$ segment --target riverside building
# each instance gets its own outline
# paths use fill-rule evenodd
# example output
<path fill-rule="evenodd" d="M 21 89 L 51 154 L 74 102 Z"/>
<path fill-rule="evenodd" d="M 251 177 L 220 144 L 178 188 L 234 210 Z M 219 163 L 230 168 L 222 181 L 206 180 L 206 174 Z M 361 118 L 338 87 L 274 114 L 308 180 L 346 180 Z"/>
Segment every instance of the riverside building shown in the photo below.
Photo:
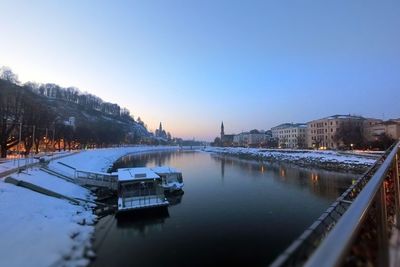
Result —
<path fill-rule="evenodd" d="M 306 144 L 307 124 L 299 123 L 285 123 L 272 128 L 271 127 L 272 134 L 272 138 L 277 139 L 279 148 L 305 148 Z"/>
<path fill-rule="evenodd" d="M 307 146 L 311 148 L 326 149 L 336 149 L 340 148 L 343 144 L 334 137 L 344 123 L 351 123 L 364 129 L 366 125 L 372 124 L 376 122 L 376 119 L 367 119 L 363 117 L 359 116 L 347 115 L 332 115 L 334 116 L 327 117 L 320 119 L 314 120 L 307 123 Z"/>

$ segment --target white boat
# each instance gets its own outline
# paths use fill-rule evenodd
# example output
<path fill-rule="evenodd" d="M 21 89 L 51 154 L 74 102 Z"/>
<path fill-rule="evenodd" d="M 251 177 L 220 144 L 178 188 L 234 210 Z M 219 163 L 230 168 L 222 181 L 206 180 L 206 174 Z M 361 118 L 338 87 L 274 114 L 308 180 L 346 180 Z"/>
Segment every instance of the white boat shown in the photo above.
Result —
<path fill-rule="evenodd" d="M 118 169 L 118 212 L 132 210 L 151 208 L 168 206 L 169 204 L 165 196 L 163 187 L 161 187 L 162 178 L 149 168 L 125 168 L 123 169 Z"/>
<path fill-rule="evenodd" d="M 166 191 L 172 192 L 182 190 L 184 185 L 183 180 L 182 173 L 175 169 L 167 166 L 158 166 L 156 167 L 152 167 L 151 170 L 161 177 L 162 181 L 161 185 L 164 189 Z"/>

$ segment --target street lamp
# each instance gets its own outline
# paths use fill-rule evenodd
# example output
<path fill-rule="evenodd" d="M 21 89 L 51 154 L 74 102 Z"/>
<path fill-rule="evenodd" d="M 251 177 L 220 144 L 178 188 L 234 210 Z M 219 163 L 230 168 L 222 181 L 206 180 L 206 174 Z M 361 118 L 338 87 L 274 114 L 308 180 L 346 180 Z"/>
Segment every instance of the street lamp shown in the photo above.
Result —
<path fill-rule="evenodd" d="M 17 148 L 18 154 L 18 172 L 19 174 L 20 160 L 20 145 L 22 137 L 21 138 L 22 132 L 22 123 L 19 123 L 19 135 Z"/>

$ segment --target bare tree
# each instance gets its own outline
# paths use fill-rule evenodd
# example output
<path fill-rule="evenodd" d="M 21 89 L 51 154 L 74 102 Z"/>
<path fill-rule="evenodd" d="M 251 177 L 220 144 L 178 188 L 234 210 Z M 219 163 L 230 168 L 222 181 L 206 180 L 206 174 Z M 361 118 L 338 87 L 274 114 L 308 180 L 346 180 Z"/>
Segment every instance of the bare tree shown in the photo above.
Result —
<path fill-rule="evenodd" d="M 15 73 L 14 74 L 10 68 L 4 66 L 0 68 L 0 79 L 7 81 L 14 84 L 18 84 L 19 82 L 18 77 Z"/>
<path fill-rule="evenodd" d="M 22 130 L 22 139 L 24 143 L 26 154 L 29 154 L 31 149 L 35 144 L 35 152 L 38 153 L 40 142 L 45 135 L 45 129 L 50 127 L 53 123 L 55 119 L 55 115 L 53 111 L 49 109 L 46 105 L 42 105 L 41 100 L 32 96 L 30 97 L 26 97 L 24 101 L 24 115 L 22 118 L 23 129 Z"/>
<path fill-rule="evenodd" d="M 17 129 L 21 122 L 22 117 L 24 112 L 23 93 L 20 87 L 17 86 L 8 80 L 0 79 L 0 143 L 0 157 L 7 157 L 7 151 L 14 146 L 18 144 L 18 138 L 16 134 Z"/>
<path fill-rule="evenodd" d="M 348 120 L 341 123 L 333 139 L 334 139 L 335 142 L 342 142 L 344 146 L 348 148 L 352 145 L 357 148 L 361 147 L 365 144 L 365 140 L 363 132 L 362 121 L 361 121 Z"/>
<path fill-rule="evenodd" d="M 297 138 L 297 148 L 306 148 L 307 144 L 306 143 L 305 137 L 302 135 L 298 135 Z"/>

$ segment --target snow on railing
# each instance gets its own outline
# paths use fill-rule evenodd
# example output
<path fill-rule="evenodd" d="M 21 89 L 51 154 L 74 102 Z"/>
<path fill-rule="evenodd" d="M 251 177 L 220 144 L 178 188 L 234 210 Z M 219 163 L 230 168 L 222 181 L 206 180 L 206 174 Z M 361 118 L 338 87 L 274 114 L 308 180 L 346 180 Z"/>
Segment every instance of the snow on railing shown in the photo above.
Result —
<path fill-rule="evenodd" d="M 110 173 L 94 172 L 80 170 L 76 170 L 75 174 L 75 178 L 78 183 L 89 186 L 106 187 L 110 189 L 117 190 L 118 179 L 117 175 L 111 174 Z"/>

